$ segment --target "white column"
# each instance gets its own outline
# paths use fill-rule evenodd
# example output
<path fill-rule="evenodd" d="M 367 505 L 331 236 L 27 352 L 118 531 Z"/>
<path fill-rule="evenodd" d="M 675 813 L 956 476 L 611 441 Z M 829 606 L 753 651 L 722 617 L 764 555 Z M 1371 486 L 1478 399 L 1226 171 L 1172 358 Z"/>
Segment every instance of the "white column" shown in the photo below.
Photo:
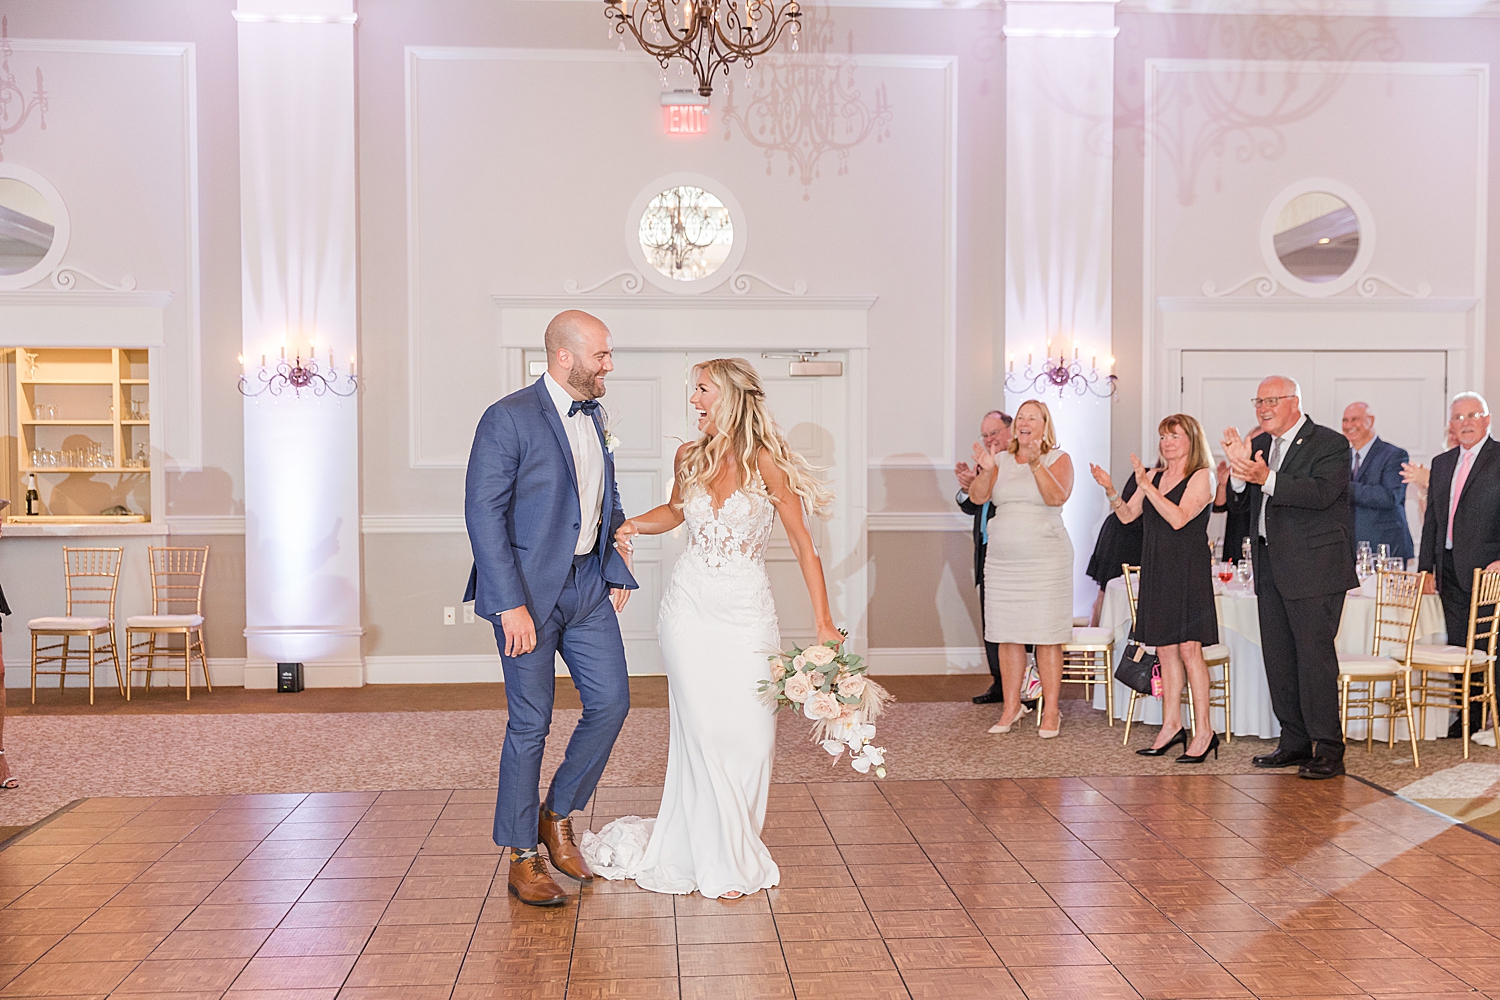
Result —
<path fill-rule="evenodd" d="M 1072 361 L 1076 349 L 1085 369 L 1096 355 L 1104 373 L 1111 357 L 1111 253 L 1114 0 L 1008 0 L 1006 7 L 1006 352 L 1020 372 L 1030 351 L 1039 369 L 1045 353 Z M 1075 489 L 1063 515 L 1075 549 L 1075 614 L 1088 613 L 1097 589 L 1083 574 L 1106 509 L 1102 494 L 1088 473 L 1089 462 L 1109 466 L 1111 403 L 1106 399 L 1055 388 L 1006 394 L 1011 413 L 1024 398 L 1043 398 L 1054 416 L 1060 447 L 1071 455 L 1075 470 Z"/>
<path fill-rule="evenodd" d="M 355 68 L 353 0 L 239 0 L 235 15 L 238 22 L 243 354 L 252 373 L 264 355 L 273 366 L 284 346 L 288 359 L 313 342 L 324 366 L 331 350 L 342 372 L 357 350 Z M 307 686 L 362 686 L 358 400 L 304 394 L 247 398 L 244 409 L 247 687 L 274 687 L 276 662 L 303 661 Z"/>

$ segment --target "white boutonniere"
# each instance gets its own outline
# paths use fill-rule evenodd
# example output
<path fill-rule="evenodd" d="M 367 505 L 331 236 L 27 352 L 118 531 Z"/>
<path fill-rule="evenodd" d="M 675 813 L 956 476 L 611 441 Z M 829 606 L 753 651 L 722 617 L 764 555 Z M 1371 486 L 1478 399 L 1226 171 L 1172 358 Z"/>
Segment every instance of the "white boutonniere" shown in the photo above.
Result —
<path fill-rule="evenodd" d="M 606 429 L 604 433 L 604 441 L 606 450 L 612 455 L 620 445 L 620 440 L 613 434 L 611 430 Z"/>

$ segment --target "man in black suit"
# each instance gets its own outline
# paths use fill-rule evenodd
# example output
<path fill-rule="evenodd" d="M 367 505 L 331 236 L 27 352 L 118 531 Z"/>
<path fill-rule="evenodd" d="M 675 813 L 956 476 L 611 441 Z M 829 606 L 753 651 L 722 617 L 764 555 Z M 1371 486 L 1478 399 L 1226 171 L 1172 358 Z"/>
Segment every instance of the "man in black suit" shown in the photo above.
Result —
<path fill-rule="evenodd" d="M 1401 476 L 1402 465 L 1410 461 L 1408 452 L 1378 437 L 1374 432 L 1375 419 L 1365 402 L 1353 402 L 1344 410 L 1341 429 L 1350 444 L 1353 455 L 1351 471 L 1351 494 L 1354 513 L 1354 542 L 1366 541 L 1377 553 L 1379 545 L 1387 544 L 1390 555 L 1408 559 L 1414 555 L 1411 535 L 1405 512 L 1406 485 Z"/>
<path fill-rule="evenodd" d="M 1273 708 L 1282 728 L 1278 750 L 1253 758 L 1257 768 L 1299 767 L 1300 778 L 1322 779 L 1344 774 L 1344 746 L 1339 712 L 1336 640 L 1347 590 L 1359 584 L 1354 568 L 1349 497 L 1351 454 L 1348 440 L 1338 431 L 1315 424 L 1300 411 L 1300 388 L 1294 379 L 1272 375 L 1261 382 L 1254 403 L 1260 433 L 1245 442 L 1234 427 L 1226 430 L 1222 443 L 1232 471 L 1229 503 L 1252 515 L 1252 558 L 1263 653 Z"/>
<path fill-rule="evenodd" d="M 967 491 L 978 470 L 961 461 L 955 464 L 955 474 L 961 487 L 955 499 L 961 511 L 973 517 L 973 536 L 975 555 L 974 569 L 981 615 L 981 637 L 983 633 L 984 607 L 984 565 L 987 551 L 988 521 L 994 517 L 995 507 L 993 503 L 975 504 L 969 498 Z M 1007 448 L 1010 442 L 1012 417 L 999 409 L 985 414 L 981 424 L 981 438 L 985 447 L 993 454 L 999 454 Z M 993 683 L 988 690 L 972 699 L 975 704 L 1001 703 L 1003 699 L 999 662 L 999 644 L 984 641 L 986 657 Z"/>
<path fill-rule="evenodd" d="M 1435 457 L 1432 465 L 1418 568 L 1429 572 L 1428 589 L 1436 589 L 1443 606 L 1449 643 L 1462 646 L 1467 640 L 1474 569 L 1500 570 L 1500 445 L 1489 437 L 1491 419 L 1485 399 L 1474 392 L 1456 394 L 1451 403 L 1449 429 L 1459 445 Z M 1470 705 L 1471 721 L 1477 727 L 1482 706 Z M 1453 722 L 1449 736 L 1462 735 L 1461 720 Z"/>

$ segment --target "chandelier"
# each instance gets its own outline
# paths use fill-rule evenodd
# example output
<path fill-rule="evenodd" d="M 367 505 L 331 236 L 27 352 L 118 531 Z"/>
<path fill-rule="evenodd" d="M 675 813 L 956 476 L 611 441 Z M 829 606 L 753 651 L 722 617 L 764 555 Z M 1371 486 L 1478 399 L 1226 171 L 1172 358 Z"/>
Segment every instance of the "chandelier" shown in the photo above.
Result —
<path fill-rule="evenodd" d="M 1089 394 L 1111 399 L 1117 394 L 1117 377 L 1111 372 L 1100 372 L 1095 356 L 1088 367 L 1083 366 L 1079 357 L 1079 350 L 1075 345 L 1073 358 L 1070 362 L 1060 351 L 1058 357 L 1046 356 L 1039 368 L 1033 365 L 1033 356 L 1028 352 L 1025 366 L 1021 373 L 1016 373 L 1014 355 L 1009 358 L 1005 384 L 1008 391 L 1015 394 L 1034 392 L 1042 394 L 1055 388 L 1061 400 L 1070 388 L 1078 397 Z M 1107 360 L 1111 370 L 1115 360 L 1111 357 Z"/>
<path fill-rule="evenodd" d="M 797 51 L 801 11 L 797 0 L 787 0 L 778 7 L 774 0 L 605 0 L 609 36 L 621 35 L 620 48 L 624 49 L 623 34 L 628 30 L 638 44 L 666 70 L 673 59 L 683 59 L 693 70 L 701 97 L 711 96 L 714 76 L 722 71 L 727 76 L 730 66 L 741 61 L 749 69 L 756 58 L 769 52 L 785 31 L 792 34 L 792 51 Z"/>
<path fill-rule="evenodd" d="M 349 371 L 341 377 L 335 368 L 332 350 L 329 352 L 327 371 L 323 370 L 314 357 L 311 346 L 309 359 L 302 359 L 298 350 L 290 363 L 283 347 L 279 361 L 268 367 L 264 354 L 255 376 L 260 387 L 251 389 L 251 376 L 244 371 L 244 356 L 238 358 L 242 368 L 237 387 L 242 395 L 256 397 L 266 393 L 277 397 L 289 391 L 300 399 L 304 391 L 315 396 L 330 394 L 341 397 L 351 396 L 359 389 L 359 382 L 354 372 L 354 361 L 352 356 Z"/>
<path fill-rule="evenodd" d="M 42 131 L 46 129 L 45 116 L 48 106 L 48 98 L 43 86 L 43 76 L 40 66 L 36 68 L 36 89 L 30 96 L 23 90 L 9 64 L 13 51 L 8 35 L 8 18 L 0 17 L 0 149 L 3 149 L 4 137 L 19 130 L 27 121 L 33 111 L 38 112 Z"/>

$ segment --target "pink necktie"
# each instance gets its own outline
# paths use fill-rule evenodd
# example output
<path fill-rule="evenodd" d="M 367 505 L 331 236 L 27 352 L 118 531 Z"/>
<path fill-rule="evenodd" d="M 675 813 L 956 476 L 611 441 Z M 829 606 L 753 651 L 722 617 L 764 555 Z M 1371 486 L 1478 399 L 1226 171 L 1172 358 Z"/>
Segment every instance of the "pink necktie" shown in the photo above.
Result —
<path fill-rule="evenodd" d="M 1451 549 L 1453 543 L 1453 523 L 1459 501 L 1471 466 L 1474 452 L 1466 449 L 1463 454 L 1452 484 L 1447 529 L 1446 546 Z"/>

